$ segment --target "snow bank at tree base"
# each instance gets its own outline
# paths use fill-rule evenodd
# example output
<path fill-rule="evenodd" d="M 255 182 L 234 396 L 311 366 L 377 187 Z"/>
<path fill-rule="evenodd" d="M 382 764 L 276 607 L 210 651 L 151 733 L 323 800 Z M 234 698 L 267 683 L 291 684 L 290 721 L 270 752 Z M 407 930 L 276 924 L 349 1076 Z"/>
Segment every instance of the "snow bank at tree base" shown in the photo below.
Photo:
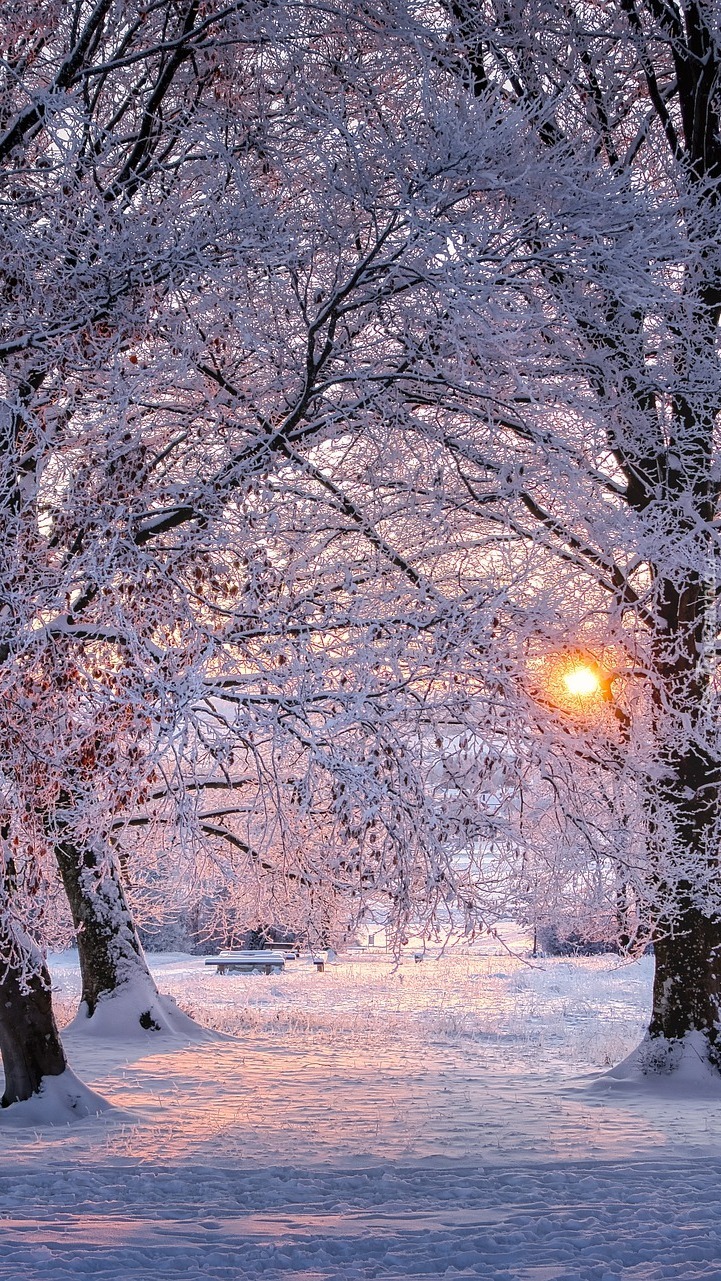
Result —
<path fill-rule="evenodd" d="M 174 997 L 162 995 L 141 981 L 124 983 L 117 991 L 101 997 L 92 1016 L 88 1016 L 86 1003 L 81 1002 L 77 1015 L 64 1031 L 63 1036 L 68 1033 L 126 1042 L 141 1040 L 145 1043 L 161 1036 L 196 1043 L 222 1039 L 221 1033 L 205 1028 L 181 1011 Z"/>
<path fill-rule="evenodd" d="M 39 1092 L 26 1101 L 15 1103 L 0 1111 L 0 1129 L 32 1127 L 51 1125 L 64 1125 L 112 1110 L 112 1104 L 81 1082 L 71 1069 L 67 1068 L 61 1075 L 43 1077 Z"/>
<path fill-rule="evenodd" d="M 598 1079 L 596 1087 L 619 1087 L 658 1088 L 678 1094 L 696 1095 L 700 1093 L 721 1096 L 721 1075 L 709 1060 L 709 1042 L 701 1032 L 690 1032 L 682 1041 L 670 1041 L 664 1038 L 647 1036 L 628 1056 Z"/>

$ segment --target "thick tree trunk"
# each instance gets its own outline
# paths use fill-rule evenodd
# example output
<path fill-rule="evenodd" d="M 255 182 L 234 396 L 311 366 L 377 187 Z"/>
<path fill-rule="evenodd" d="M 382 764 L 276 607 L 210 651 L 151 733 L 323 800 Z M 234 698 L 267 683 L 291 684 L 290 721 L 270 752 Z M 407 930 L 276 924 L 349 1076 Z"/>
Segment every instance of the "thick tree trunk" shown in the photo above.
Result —
<path fill-rule="evenodd" d="M 82 998 L 88 1017 L 93 1015 L 100 999 L 134 983 L 152 998 L 158 997 L 157 988 L 150 973 L 126 898 L 118 870 L 113 862 L 91 848 L 79 849 L 71 840 L 60 840 L 55 845 L 56 858 L 76 929 L 82 982 Z M 139 1023 L 150 1031 L 157 1025 L 150 1010 L 138 1010 Z"/>
<path fill-rule="evenodd" d="M 5 1077 L 5 1089 L 0 1105 L 6 1107 L 13 1103 L 26 1100 L 38 1092 L 43 1078 L 60 1075 L 68 1068 L 52 1010 L 49 973 L 44 965 L 29 971 L 26 977 L 18 961 L 0 961 L 0 1047 Z"/>
<path fill-rule="evenodd" d="M 77 936 L 82 982 L 81 1010 L 73 1025 L 75 1031 L 98 1031 L 101 1035 L 124 1038 L 140 1032 L 169 1034 L 191 1040 L 212 1039 L 213 1034 L 200 1027 L 179 1009 L 172 998 L 160 994 L 149 970 L 127 901 L 117 866 L 101 849 L 80 848 L 69 838 L 55 840 L 56 859 L 70 906 Z"/>
<path fill-rule="evenodd" d="M 674 1066 L 674 1051 L 692 1033 L 700 1033 L 706 1048 L 706 1054 L 711 1064 L 721 1071 L 721 922 L 710 919 L 694 908 L 688 908 L 681 919 L 674 924 L 673 932 L 655 940 L 655 970 L 652 1015 L 649 1031 L 650 1042 L 661 1040 L 667 1043 L 661 1054 L 669 1056 L 668 1069 Z"/>
<path fill-rule="evenodd" d="M 651 834 L 658 846 L 658 869 L 683 866 L 695 879 L 681 880 L 671 891 L 660 874 L 657 886 L 661 908 L 654 929 L 655 970 L 652 1013 L 646 1049 L 648 1070 L 673 1071 L 680 1063 L 686 1048 L 721 1072 L 721 919 L 704 911 L 705 888 L 716 877 L 718 864 L 719 790 L 719 765 L 693 741 L 679 754 L 667 750 L 664 763 L 668 772 L 656 807 L 651 805 Z M 686 680 L 687 704 L 694 725 L 700 720 L 703 687 Z"/>

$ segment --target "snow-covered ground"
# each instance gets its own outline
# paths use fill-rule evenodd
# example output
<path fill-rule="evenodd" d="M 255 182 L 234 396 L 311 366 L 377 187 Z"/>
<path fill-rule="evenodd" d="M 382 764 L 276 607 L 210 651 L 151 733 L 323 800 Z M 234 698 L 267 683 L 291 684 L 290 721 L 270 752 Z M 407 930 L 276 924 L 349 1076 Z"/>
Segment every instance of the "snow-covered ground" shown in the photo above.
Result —
<path fill-rule="evenodd" d="M 488 946 L 413 963 L 412 955 L 396 969 L 384 954 L 342 957 L 319 975 L 308 961 L 291 961 L 281 975 L 218 976 L 195 957 L 152 957 L 158 984 L 193 1015 L 225 1035 L 194 1045 L 146 1035 L 133 1043 L 71 1034 L 66 1041 L 73 1068 L 115 1107 L 71 1126 L 17 1126 L 16 1108 L 0 1115 L 0 1278 L 15 1281 L 92 1277 L 109 1281 L 150 1281 L 154 1277 L 325 1281 L 472 1277 L 492 1281 L 691 1281 L 721 1278 L 721 1091 L 697 1087 L 686 1096 L 667 1080 L 654 1087 L 603 1080 L 601 1074 L 639 1041 L 647 1014 L 652 962 L 620 965 L 616 958 L 554 959 L 531 964 Z M 52 966 L 60 1017 L 73 1015 L 80 981 L 71 955 L 55 958 Z"/>

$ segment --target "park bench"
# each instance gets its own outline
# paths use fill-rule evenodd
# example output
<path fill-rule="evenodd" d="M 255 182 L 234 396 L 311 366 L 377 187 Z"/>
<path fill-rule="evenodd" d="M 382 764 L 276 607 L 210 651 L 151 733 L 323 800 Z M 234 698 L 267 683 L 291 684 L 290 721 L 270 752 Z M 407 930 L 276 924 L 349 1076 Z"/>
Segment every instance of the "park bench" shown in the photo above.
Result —
<path fill-rule="evenodd" d="M 299 943 L 295 942 L 277 942 L 273 941 L 268 950 L 275 952 L 280 952 L 284 954 L 288 960 L 296 959 L 299 955 L 301 949 Z"/>
<path fill-rule="evenodd" d="M 205 964 L 215 966 L 217 974 L 259 972 L 267 974 L 282 972 L 287 957 L 284 952 L 258 949 L 223 953 L 217 957 L 206 959 Z"/>
<path fill-rule="evenodd" d="M 215 966 L 217 974 L 259 972 L 267 974 L 280 973 L 283 969 L 286 960 L 298 956 L 294 948 L 291 954 L 276 948 L 272 949 L 263 949 L 221 952 L 219 956 L 205 959 L 205 965 Z M 323 972 L 325 965 L 324 958 L 312 956 L 312 960 L 317 972 Z"/>

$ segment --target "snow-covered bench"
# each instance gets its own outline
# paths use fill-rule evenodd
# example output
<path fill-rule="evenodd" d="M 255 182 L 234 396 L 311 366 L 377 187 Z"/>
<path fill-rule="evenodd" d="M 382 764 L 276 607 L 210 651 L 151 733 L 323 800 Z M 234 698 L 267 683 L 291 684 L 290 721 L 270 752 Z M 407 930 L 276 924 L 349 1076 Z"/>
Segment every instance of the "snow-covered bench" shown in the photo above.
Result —
<path fill-rule="evenodd" d="M 241 951 L 222 951 L 218 957 L 206 958 L 205 965 L 215 966 L 217 974 L 225 974 L 230 972 L 245 973 L 260 972 L 268 974 L 282 972 L 286 959 L 296 959 L 297 951 L 288 952 L 277 949 L 250 949 Z M 317 972 L 323 972 L 325 967 L 325 957 L 312 956 L 311 959 Z"/>
<path fill-rule="evenodd" d="M 232 952 L 226 952 L 216 957 L 206 959 L 205 964 L 215 966 L 218 974 L 224 974 L 232 972 L 245 973 L 259 972 L 267 974 L 282 972 L 287 957 L 284 952 L 263 949 Z"/>

